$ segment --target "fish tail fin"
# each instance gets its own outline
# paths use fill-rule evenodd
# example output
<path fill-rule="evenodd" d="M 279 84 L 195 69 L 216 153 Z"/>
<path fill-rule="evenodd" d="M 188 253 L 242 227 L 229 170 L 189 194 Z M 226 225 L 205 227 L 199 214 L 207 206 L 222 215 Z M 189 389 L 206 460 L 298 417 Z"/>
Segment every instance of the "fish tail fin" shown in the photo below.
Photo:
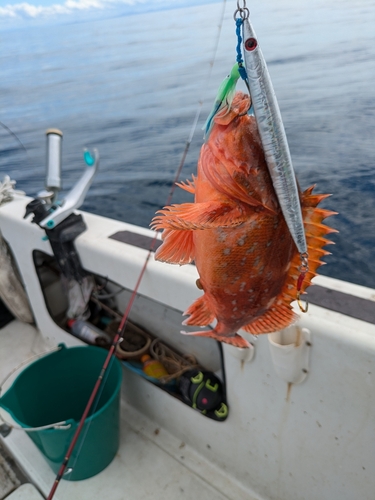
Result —
<path fill-rule="evenodd" d="M 219 88 L 217 94 L 213 107 L 203 127 L 205 140 L 207 140 L 213 125 L 213 121 L 215 116 L 225 107 L 229 110 L 235 94 L 236 86 L 238 80 L 240 76 L 238 68 L 238 62 L 233 67 L 230 74 L 224 79 Z"/>
<path fill-rule="evenodd" d="M 186 325 L 206 326 L 210 324 L 215 319 L 215 315 L 210 309 L 207 299 L 205 294 L 196 300 L 195 300 L 183 314 L 185 316 L 190 316 L 181 324 Z"/>
<path fill-rule="evenodd" d="M 223 342 L 236 347 L 241 348 L 247 348 L 251 347 L 251 344 L 238 334 L 234 334 L 233 336 L 227 336 L 218 334 L 215 330 L 203 331 L 189 332 L 181 331 L 182 334 L 186 335 L 190 335 L 200 337 L 204 337 L 211 338 L 218 341 Z"/>
<path fill-rule="evenodd" d="M 329 196 L 325 194 L 316 195 L 312 193 L 314 185 L 301 194 L 301 203 L 308 250 L 308 263 L 309 269 L 305 277 L 301 287 L 301 294 L 311 285 L 312 280 L 317 274 L 317 270 L 322 264 L 326 264 L 319 259 L 331 253 L 322 248 L 326 245 L 334 243 L 325 238 L 326 235 L 337 231 L 330 227 L 323 224 L 323 220 L 328 217 L 336 214 L 336 212 L 318 208 L 318 204 Z M 264 314 L 247 325 L 242 328 L 247 332 L 256 335 L 264 333 L 268 333 L 285 328 L 295 322 L 298 317 L 292 310 L 291 303 L 297 299 L 297 284 L 300 273 L 299 268 L 301 263 L 299 253 L 296 252 L 291 262 L 286 280 L 280 293 L 276 298 L 270 309 Z"/>

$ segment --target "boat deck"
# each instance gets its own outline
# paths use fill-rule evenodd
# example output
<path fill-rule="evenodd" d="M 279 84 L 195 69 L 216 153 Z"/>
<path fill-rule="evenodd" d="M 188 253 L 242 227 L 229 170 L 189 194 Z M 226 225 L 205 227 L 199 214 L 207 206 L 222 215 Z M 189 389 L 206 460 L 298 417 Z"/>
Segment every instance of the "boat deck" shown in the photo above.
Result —
<path fill-rule="evenodd" d="M 114 460 L 104 471 L 92 478 L 76 482 L 62 481 L 54 497 L 58 500 L 71 499 L 87 500 L 95 498 L 109 498 L 113 500 L 142 500 L 149 498 L 164 500 L 180 498 L 189 499 L 203 498 L 207 500 L 242 499 L 251 500 L 256 498 L 244 490 L 221 470 L 199 455 L 191 448 L 158 426 L 126 403 L 123 397 L 121 411 L 121 429 L 120 448 Z M 15 320 L 0 330 L 0 376 L 1 380 L 18 365 L 29 357 L 49 349 L 35 328 Z M 37 448 L 23 431 L 13 430 L 7 437 L 0 437 L 2 444 L 13 457 L 23 472 L 44 495 L 48 495 L 55 478 L 54 474 Z M 4 385 L 4 393 L 16 375 Z"/>
<path fill-rule="evenodd" d="M 6 500 L 43 500 L 43 498 L 38 491 L 33 485 L 29 483 L 26 483 L 20 486 L 8 496 L 6 496 Z"/>

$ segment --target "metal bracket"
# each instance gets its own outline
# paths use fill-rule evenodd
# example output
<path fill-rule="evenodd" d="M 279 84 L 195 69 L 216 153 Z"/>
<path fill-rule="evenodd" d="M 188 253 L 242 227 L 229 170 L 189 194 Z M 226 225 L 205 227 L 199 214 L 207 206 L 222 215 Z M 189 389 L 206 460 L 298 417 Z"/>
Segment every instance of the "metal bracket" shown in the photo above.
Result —
<path fill-rule="evenodd" d="M 94 158 L 87 149 L 84 152 L 84 159 L 86 164 L 86 168 L 82 176 L 74 187 L 73 187 L 64 200 L 62 200 L 59 204 L 55 204 L 49 207 L 49 215 L 39 222 L 40 227 L 47 229 L 52 229 L 73 213 L 73 211 L 81 206 L 94 177 L 99 165 L 99 152 L 94 148 Z"/>

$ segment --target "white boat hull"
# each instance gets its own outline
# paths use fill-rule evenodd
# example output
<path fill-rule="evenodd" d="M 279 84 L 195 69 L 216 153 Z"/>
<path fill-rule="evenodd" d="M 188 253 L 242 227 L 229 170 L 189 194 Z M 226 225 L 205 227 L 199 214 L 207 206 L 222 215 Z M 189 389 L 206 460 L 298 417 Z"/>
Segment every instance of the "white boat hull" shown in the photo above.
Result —
<path fill-rule="evenodd" d="M 73 484 L 62 483 L 56 498 L 113 498 L 142 499 L 151 495 L 154 499 L 199 498 L 260 499 L 279 500 L 354 499 L 373 500 L 375 488 L 375 429 L 373 422 L 375 411 L 375 324 L 311 304 L 308 313 L 300 317 L 297 327 L 309 330 L 308 368 L 302 383 L 291 384 L 275 370 L 275 356 L 271 354 L 268 336 L 264 334 L 254 341 L 254 355 L 250 361 L 237 349 L 224 345 L 229 416 L 225 422 L 211 421 L 154 385 L 125 369 L 122 390 L 122 442 L 119 455 L 111 465 L 97 477 Z M 30 301 L 38 331 L 17 322 L 0 330 L 0 376 L 34 350 L 35 338 L 46 346 L 63 342 L 69 346 L 81 343 L 56 324 L 48 311 L 35 268 L 32 253 L 35 249 L 51 255 L 51 249 L 40 228 L 23 217 L 28 198 L 20 197 L 0 208 L 0 227 L 16 258 Z M 197 272 L 194 266 L 172 266 L 155 261 L 151 257 L 130 317 L 180 351 L 194 354 L 205 367 L 216 372 L 220 367 L 217 344 L 209 339 L 180 336 L 181 313 L 201 293 L 196 287 Z M 148 252 L 109 237 L 124 230 L 150 237 L 154 234 L 146 229 L 82 212 L 88 228 L 75 242 L 83 267 L 128 289 L 118 298 L 121 311 L 136 282 Z M 27 437 L 14 431 L 3 441 L 45 494 L 53 483 L 53 474 Z M 319 276 L 315 282 L 329 289 L 369 301 L 375 301 L 375 290 Z M 9 360 L 8 351 L 15 353 Z"/>

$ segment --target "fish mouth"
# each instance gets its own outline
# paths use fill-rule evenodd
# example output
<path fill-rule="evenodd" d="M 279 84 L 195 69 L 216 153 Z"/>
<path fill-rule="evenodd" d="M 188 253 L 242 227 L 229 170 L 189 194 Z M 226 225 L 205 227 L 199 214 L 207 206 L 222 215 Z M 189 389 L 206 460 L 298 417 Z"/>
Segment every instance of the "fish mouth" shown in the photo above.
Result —
<path fill-rule="evenodd" d="M 243 113 L 239 112 L 238 116 L 245 116 L 249 114 L 252 107 L 252 100 L 250 95 L 244 94 L 246 99 L 247 104 L 247 108 L 242 112 Z"/>
<path fill-rule="evenodd" d="M 230 106 L 224 108 L 215 116 L 214 121 L 221 125 L 227 125 L 236 118 L 247 115 L 248 112 L 251 106 L 251 99 L 249 95 L 241 91 L 237 91 Z"/>
<path fill-rule="evenodd" d="M 246 115 L 249 110 L 251 106 L 251 99 L 249 95 L 243 92 L 239 91 L 235 93 L 235 95 L 232 102 L 231 108 L 236 115 L 238 116 L 242 116 Z"/>

